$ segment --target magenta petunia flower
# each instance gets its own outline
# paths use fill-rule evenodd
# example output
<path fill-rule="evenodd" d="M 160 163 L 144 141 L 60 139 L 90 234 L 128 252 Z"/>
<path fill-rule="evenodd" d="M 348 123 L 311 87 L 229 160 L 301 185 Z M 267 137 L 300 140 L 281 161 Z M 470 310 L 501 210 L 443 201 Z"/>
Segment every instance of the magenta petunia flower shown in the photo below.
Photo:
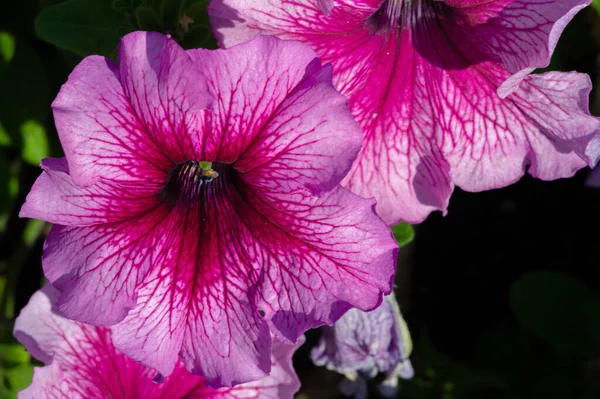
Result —
<path fill-rule="evenodd" d="M 271 374 L 258 381 L 239 385 L 235 387 L 214 389 L 206 386 L 204 378 L 188 372 L 182 364 L 178 364 L 172 374 L 159 384 L 153 381 L 156 372 L 118 352 L 112 343 L 110 328 L 96 327 L 64 318 L 54 310 L 58 292 L 49 284 L 34 294 L 15 322 L 14 335 L 36 358 L 47 366 L 35 369 L 33 383 L 18 395 L 20 399 L 107 399 L 187 399 L 286 398 L 291 399 L 301 385 L 291 365 L 291 359 L 296 346 L 274 341 Z"/>
<path fill-rule="evenodd" d="M 111 326 L 116 349 L 168 376 L 180 358 L 187 369 L 204 376 L 211 387 L 229 386 L 262 378 L 270 372 L 271 333 L 293 344 L 307 329 L 336 321 L 350 306 L 372 310 L 391 289 L 397 246 L 388 228 L 374 212 L 374 201 L 362 199 L 339 185 L 360 149 L 361 133 L 347 108 L 347 100 L 332 87 L 330 66 L 323 67 L 308 45 L 264 37 L 227 50 L 182 50 L 173 40 L 156 33 L 137 32 L 124 37 L 119 48 L 119 65 L 99 56 L 88 57 L 77 66 L 53 103 L 55 120 L 66 159 L 44 159 L 41 174 L 21 211 L 21 216 L 39 218 L 55 224 L 46 241 L 42 263 L 47 278 L 61 292 L 56 307 L 68 318 L 100 326 Z"/>
<path fill-rule="evenodd" d="M 454 185 L 469 191 L 479 191 L 513 184 L 528 170 L 533 176 L 546 180 L 568 177 L 587 164 L 594 165 L 600 153 L 598 148 L 589 148 L 588 143 L 600 130 L 600 121 L 589 114 L 587 98 L 592 84 L 586 74 L 550 72 L 528 76 L 534 68 L 546 66 L 564 27 L 573 16 L 591 0 L 334 0 L 332 10 L 317 0 L 268 0 L 252 2 L 243 0 L 212 0 L 209 9 L 216 36 L 225 48 L 261 33 L 310 43 L 324 61 L 333 63 L 335 87 L 348 96 L 352 113 L 363 129 L 364 145 L 344 184 L 359 195 L 377 198 L 377 211 L 390 225 L 399 221 L 420 222 L 433 210 L 445 211 Z"/>
<path fill-rule="evenodd" d="M 380 393 L 385 397 L 396 397 L 399 378 L 409 379 L 413 377 L 414 373 L 409 357 L 412 350 L 412 343 L 409 330 L 402 316 L 397 302 L 393 294 L 385 296 L 381 305 L 376 309 L 369 312 L 364 312 L 357 309 L 351 309 L 331 327 L 327 326 L 322 328 L 322 335 L 318 345 L 312 351 L 311 355 L 314 363 L 319 366 L 323 366 L 342 374 L 346 377 L 340 387 L 345 395 L 359 398 L 367 396 L 366 380 L 374 378 L 381 374 L 383 379 L 379 387 Z"/>

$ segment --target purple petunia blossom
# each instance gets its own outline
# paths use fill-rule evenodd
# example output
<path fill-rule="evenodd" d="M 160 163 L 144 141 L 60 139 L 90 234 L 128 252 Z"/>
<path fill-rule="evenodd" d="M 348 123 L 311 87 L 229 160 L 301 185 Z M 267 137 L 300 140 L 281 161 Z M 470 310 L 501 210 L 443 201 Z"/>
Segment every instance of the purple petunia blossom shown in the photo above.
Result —
<path fill-rule="evenodd" d="M 360 150 L 361 132 L 347 108 L 347 100 L 332 87 L 330 66 L 322 67 L 315 53 L 307 45 L 264 36 L 228 50 L 182 50 L 173 40 L 156 33 L 135 32 L 123 38 L 119 48 L 119 66 L 100 56 L 87 57 L 76 67 L 53 103 L 55 121 L 66 158 L 43 160 L 43 171 L 28 196 L 20 216 L 42 219 L 55 224 L 46 241 L 42 263 L 46 277 L 61 292 L 56 306 L 66 317 L 98 326 L 111 326 L 116 349 L 168 376 L 180 359 L 188 370 L 205 377 L 209 387 L 229 386 L 263 378 L 270 371 L 271 334 L 293 344 L 307 329 L 335 322 L 351 305 L 366 310 L 375 308 L 391 289 L 397 246 L 390 231 L 374 212 L 374 201 L 361 198 L 339 185 Z"/>
<path fill-rule="evenodd" d="M 112 343 L 110 328 L 97 327 L 67 319 L 58 314 L 54 308 L 58 293 L 51 285 L 47 285 L 34 294 L 17 319 L 15 325 L 15 335 L 37 359 L 47 365 L 41 368 L 36 368 L 32 384 L 18 395 L 20 399 L 107 399 L 204 399 L 269 398 L 276 399 L 291 398 L 301 385 L 291 365 L 291 358 L 296 346 L 274 341 L 271 374 L 259 381 L 244 384 L 231 388 L 214 389 L 206 386 L 204 378 L 188 372 L 182 364 L 178 364 L 173 373 L 160 384 L 153 382 L 155 371 L 125 356 L 116 350 Z"/>
<path fill-rule="evenodd" d="M 399 378 L 412 379 L 414 372 L 409 357 L 412 350 L 412 342 L 408 328 L 400 312 L 399 307 L 393 294 L 384 297 L 382 304 L 376 309 L 366 313 L 357 309 L 351 309 L 331 327 L 323 327 L 320 342 L 312 351 L 312 358 L 314 363 L 319 366 L 325 366 L 329 369 L 345 375 L 347 379 L 342 383 L 341 387 L 344 394 L 358 398 L 366 397 L 366 379 L 375 378 L 380 372 L 385 376 L 384 380 L 380 387 L 380 391 L 386 397 L 395 397 Z"/>
<path fill-rule="evenodd" d="M 529 75 L 534 68 L 546 66 L 564 27 L 590 0 L 334 0 L 332 9 L 324 15 L 322 4 L 314 0 L 212 0 L 208 8 L 215 33 L 224 48 L 242 42 L 261 33 L 309 43 L 324 61 L 334 64 L 334 84 L 349 100 L 351 111 L 363 129 L 364 145 L 344 184 L 360 196 L 377 198 L 377 212 L 391 225 L 399 221 L 420 222 L 433 210 L 446 211 L 449 199 L 455 185 L 469 191 L 479 191 L 513 184 L 528 170 L 531 175 L 546 180 L 572 176 L 579 168 L 596 163 L 600 150 L 587 144 L 600 130 L 600 120 L 590 116 L 588 109 L 589 77 L 578 73 L 549 73 Z"/>

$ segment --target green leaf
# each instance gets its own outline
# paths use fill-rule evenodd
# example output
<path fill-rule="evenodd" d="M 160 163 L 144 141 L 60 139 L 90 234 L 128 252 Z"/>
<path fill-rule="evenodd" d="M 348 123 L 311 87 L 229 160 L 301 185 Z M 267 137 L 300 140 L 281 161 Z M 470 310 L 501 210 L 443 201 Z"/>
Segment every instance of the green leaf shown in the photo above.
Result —
<path fill-rule="evenodd" d="M 3 147 L 10 146 L 12 141 L 10 136 L 6 130 L 4 128 L 1 122 L 0 123 L 0 147 Z"/>
<path fill-rule="evenodd" d="M 583 309 L 583 303 L 592 294 L 588 288 L 565 273 L 545 272 L 532 272 L 522 277 L 513 284 L 510 293 L 510 302 L 513 312 L 523 327 L 535 335 L 552 343 L 560 350 L 577 353 L 587 353 L 590 344 L 585 327 L 586 321 Z"/>
<path fill-rule="evenodd" d="M 27 162 L 35 166 L 39 165 L 40 161 L 44 158 L 49 156 L 49 145 L 46 132 L 43 126 L 35 121 L 29 120 L 24 123 L 21 127 L 22 149 L 22 158 Z"/>
<path fill-rule="evenodd" d="M 46 222 L 41 220 L 35 219 L 30 219 L 27 224 L 23 232 L 23 241 L 26 246 L 29 247 L 33 246 L 41 234 L 43 230 L 46 225 Z"/>
<path fill-rule="evenodd" d="M 597 12 L 600 12 L 600 0 L 593 0 L 592 4 L 593 8 L 595 8 Z"/>
<path fill-rule="evenodd" d="M 149 31 L 155 31 L 162 32 L 164 29 L 162 24 L 158 16 L 152 8 L 140 6 L 135 10 L 136 19 L 139 29 Z"/>
<path fill-rule="evenodd" d="M 177 26 L 178 22 L 182 15 L 185 7 L 186 0 L 161 0 L 159 8 L 160 10 L 159 12 L 163 22 L 169 26 L 171 30 L 175 30 Z"/>
<path fill-rule="evenodd" d="M 4 366 L 14 366 L 29 363 L 31 359 L 30 355 L 22 345 L 18 343 L 0 343 L 0 360 Z"/>
<path fill-rule="evenodd" d="M 406 246 L 413 241 L 415 233 L 413 227 L 409 224 L 405 222 L 401 222 L 391 228 L 395 238 L 397 241 L 400 247 Z"/>
<path fill-rule="evenodd" d="M 8 63 L 14 58 L 16 44 L 15 39 L 10 33 L 6 32 L 0 32 L 0 57 L 4 62 Z"/>
<path fill-rule="evenodd" d="M 126 15 L 121 12 L 114 10 L 109 0 L 70 0 L 47 8 L 40 13 L 35 22 L 36 33 L 43 39 L 55 45 L 60 48 L 72 51 L 82 56 L 96 54 L 110 56 L 120 40 L 119 32 L 132 30 Z"/>
<path fill-rule="evenodd" d="M 50 81 L 47 75 L 47 67 L 36 50 L 32 48 L 27 40 L 17 37 L 15 54 L 0 82 L 0 128 L 0 141 L 3 146 L 10 146 L 19 149 L 22 137 L 22 129 L 24 122 L 30 120 L 42 125 L 50 114 L 51 97 L 50 92 Z"/>
<path fill-rule="evenodd" d="M 194 20 L 194 24 L 197 24 L 206 26 L 210 26 L 209 18 L 207 8 L 209 1 L 207 0 L 201 0 L 194 3 L 188 7 L 185 11 L 186 15 Z"/>
<path fill-rule="evenodd" d="M 7 281 L 6 277 L 2 276 L 0 276 L 0 298 L 4 296 L 6 287 L 6 283 Z"/>
<path fill-rule="evenodd" d="M 9 191 L 10 181 L 11 174 L 8 160 L 7 160 L 5 152 L 0 148 L 0 210 L 0 214 L 4 213 L 7 210 L 12 199 L 10 195 L 7 195 Z"/>
<path fill-rule="evenodd" d="M 199 48 L 216 49 L 218 48 L 218 44 L 216 40 L 212 35 L 210 28 L 206 26 L 200 25 L 193 25 L 189 30 L 184 36 L 182 40 L 181 39 L 181 44 L 184 49 L 192 49 Z"/>
<path fill-rule="evenodd" d="M 4 376 L 8 386 L 13 392 L 18 392 L 24 389 L 30 385 L 32 381 L 34 368 L 32 364 L 23 364 L 12 368 L 4 370 Z"/>

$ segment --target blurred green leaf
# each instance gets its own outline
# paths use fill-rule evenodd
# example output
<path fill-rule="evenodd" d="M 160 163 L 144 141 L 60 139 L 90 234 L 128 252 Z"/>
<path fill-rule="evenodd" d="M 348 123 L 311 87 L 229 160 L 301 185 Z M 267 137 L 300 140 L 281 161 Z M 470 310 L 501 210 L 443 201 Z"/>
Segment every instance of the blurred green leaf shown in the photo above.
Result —
<path fill-rule="evenodd" d="M 44 158 L 49 156 L 49 145 L 45 129 L 42 125 L 34 121 L 30 120 L 24 123 L 21 127 L 22 147 L 22 158 L 27 162 L 35 166 L 39 165 L 40 161 Z"/>
<path fill-rule="evenodd" d="M 7 383 L 9 389 L 15 393 L 20 391 L 24 389 L 30 385 L 32 381 L 33 375 L 33 364 L 22 364 L 22 365 L 4 370 L 4 376 Z"/>
<path fill-rule="evenodd" d="M 5 231 L 7 221 L 9 219 L 14 199 L 18 193 L 19 177 L 19 173 L 21 169 L 21 162 L 18 158 L 9 163 L 8 154 L 4 149 L 0 147 L 0 234 Z"/>
<path fill-rule="evenodd" d="M 4 276 L 0 276 L 0 298 L 5 294 L 6 284 L 6 279 Z"/>
<path fill-rule="evenodd" d="M 194 23 L 199 25 L 210 26 L 209 18 L 207 8 L 209 1 L 207 0 L 201 0 L 192 4 L 185 10 L 185 14 L 189 17 L 193 19 Z"/>
<path fill-rule="evenodd" d="M 10 177 L 10 173 L 9 164 L 4 151 L 0 150 L 0 214 L 6 211 L 11 201 L 9 195 L 5 194 L 9 192 Z"/>
<path fill-rule="evenodd" d="M 46 222 L 41 220 L 35 219 L 29 219 L 27 224 L 23 233 L 23 240 L 26 246 L 29 247 L 33 246 L 43 230 L 46 225 Z"/>
<path fill-rule="evenodd" d="M 588 288 L 565 273 L 545 272 L 532 272 L 522 277 L 513 284 L 510 293 L 510 302 L 513 312 L 522 326 L 537 336 L 546 340 L 555 345 L 560 350 L 581 353 L 587 353 L 589 342 L 585 326 L 586 322 L 582 304 L 592 294 Z"/>
<path fill-rule="evenodd" d="M 8 133 L 4 128 L 1 122 L 0 123 L 0 146 L 8 146 L 10 145 L 12 141 L 11 138 Z"/>
<path fill-rule="evenodd" d="M 40 13 L 35 22 L 35 30 L 40 37 L 60 48 L 72 51 L 82 56 L 96 54 L 110 56 L 116 47 L 120 39 L 119 32 L 132 30 L 126 15 L 114 9 L 109 0 L 70 0 L 47 8 Z"/>
<path fill-rule="evenodd" d="M 594 0 L 592 1 L 592 5 L 596 10 L 598 12 L 600 12 L 600 0 Z"/>
<path fill-rule="evenodd" d="M 391 228 L 395 238 L 397 241 L 400 247 L 405 246 L 413 241 L 414 237 L 414 231 L 413 227 L 409 224 L 405 222 L 401 222 Z"/>
<path fill-rule="evenodd" d="M 155 11 L 152 8 L 141 6 L 135 10 L 135 14 L 138 27 L 142 30 L 151 31 L 156 31 L 160 32 L 164 30 L 162 23 Z"/>
<path fill-rule="evenodd" d="M 6 32 L 0 32 L 0 57 L 3 61 L 7 63 L 11 61 L 14 57 L 15 49 L 16 44 L 15 39 L 10 33 Z"/>
<path fill-rule="evenodd" d="M 206 26 L 200 25 L 193 25 L 189 30 L 184 36 L 182 40 L 181 39 L 181 44 L 184 49 L 188 49 L 203 48 L 214 49 L 218 48 L 218 44 L 216 40 L 212 35 L 210 28 Z"/>
<path fill-rule="evenodd" d="M 0 81 L 0 122 L 3 132 L 1 141 L 3 145 L 19 148 L 22 138 L 22 129 L 24 122 L 31 120 L 43 125 L 50 112 L 50 85 L 44 61 L 27 40 L 17 37 L 16 51 L 13 58 L 8 67 L 4 76 Z"/>
<path fill-rule="evenodd" d="M 209 1 L 207 0 L 200 0 L 195 2 L 185 9 L 184 13 L 186 20 L 184 21 L 180 20 L 184 34 L 180 44 L 186 49 L 199 48 L 218 49 L 218 43 L 212 34 L 210 26 L 207 8 Z"/>
<path fill-rule="evenodd" d="M 160 0 L 160 8 L 159 12 L 163 22 L 173 30 L 176 29 L 178 22 L 182 15 L 186 5 L 187 0 Z"/>
<path fill-rule="evenodd" d="M 0 360 L 4 366 L 15 366 L 28 363 L 30 362 L 31 358 L 30 354 L 26 350 L 21 344 L 14 342 L 16 343 L 0 343 Z"/>

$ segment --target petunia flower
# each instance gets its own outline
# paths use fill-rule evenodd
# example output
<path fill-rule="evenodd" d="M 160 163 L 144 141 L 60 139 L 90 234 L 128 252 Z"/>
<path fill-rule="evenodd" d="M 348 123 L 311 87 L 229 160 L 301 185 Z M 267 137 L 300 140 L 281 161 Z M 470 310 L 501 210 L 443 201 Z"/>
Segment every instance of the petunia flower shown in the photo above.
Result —
<path fill-rule="evenodd" d="M 76 67 L 53 103 L 54 117 L 66 158 L 43 160 L 44 171 L 33 186 L 20 215 L 55 223 L 46 241 L 42 263 L 46 277 L 60 292 L 56 307 L 68 318 L 99 326 L 111 326 L 116 349 L 168 376 L 180 359 L 188 370 L 203 376 L 211 387 L 228 386 L 263 378 L 270 372 L 271 334 L 293 344 L 307 329 L 335 322 L 351 305 L 366 310 L 375 308 L 391 289 L 397 247 L 389 229 L 374 212 L 374 201 L 361 198 L 339 185 L 360 149 L 361 133 L 347 108 L 347 100 L 332 87 L 330 66 L 323 67 L 308 45 L 264 37 L 227 50 L 182 50 L 173 40 L 157 33 L 135 32 L 123 38 L 119 48 L 119 66 L 100 56 L 87 57 Z"/>
<path fill-rule="evenodd" d="M 412 342 L 408 328 L 401 314 L 397 301 L 392 293 L 384 298 L 383 302 L 377 309 L 367 312 L 356 309 L 351 309 L 331 327 L 327 326 L 322 328 L 322 335 L 318 345 L 312 351 L 312 359 L 315 364 L 343 374 L 346 378 L 339 387 L 345 395 L 357 398 L 367 398 L 367 391 L 366 380 L 375 378 L 381 373 L 384 377 L 383 381 L 379 387 L 380 392 L 386 397 L 395 397 L 399 378 L 409 379 L 413 377 L 414 372 L 409 357 L 412 350 Z"/>
<path fill-rule="evenodd" d="M 317 0 L 212 0 L 209 7 L 213 29 L 222 46 L 227 47 L 248 40 L 258 34 L 268 34 L 309 43 L 324 61 L 333 64 L 335 86 L 349 98 L 350 107 L 364 134 L 364 145 L 344 184 L 360 196 L 377 198 L 377 211 L 390 225 L 402 220 L 415 223 L 424 220 L 431 211 L 447 209 L 449 198 L 455 185 L 467 191 L 479 191 L 511 185 L 527 172 L 543 181 L 569 177 L 582 167 L 595 164 L 600 153 L 598 146 L 588 148 L 588 143 L 600 130 L 600 120 L 589 115 L 587 98 L 592 85 L 586 75 L 572 72 L 529 75 L 535 68 L 546 66 L 564 27 L 590 0 L 334 0 L 330 12 Z"/>
<path fill-rule="evenodd" d="M 239 385 L 235 387 L 214 389 L 206 386 L 204 378 L 188 372 L 182 364 L 178 364 L 173 373 L 160 384 L 153 381 L 156 372 L 118 352 L 112 343 L 110 328 L 96 327 L 68 319 L 57 313 L 54 307 L 59 293 L 48 284 L 34 294 L 17 319 L 14 328 L 15 337 L 26 346 L 33 356 L 47 365 L 35 368 L 32 384 L 18 395 L 20 399 L 180 399 L 221 399 L 254 398 L 291 399 L 301 385 L 291 365 L 291 359 L 296 346 L 274 341 L 271 374 L 258 381 Z"/>

